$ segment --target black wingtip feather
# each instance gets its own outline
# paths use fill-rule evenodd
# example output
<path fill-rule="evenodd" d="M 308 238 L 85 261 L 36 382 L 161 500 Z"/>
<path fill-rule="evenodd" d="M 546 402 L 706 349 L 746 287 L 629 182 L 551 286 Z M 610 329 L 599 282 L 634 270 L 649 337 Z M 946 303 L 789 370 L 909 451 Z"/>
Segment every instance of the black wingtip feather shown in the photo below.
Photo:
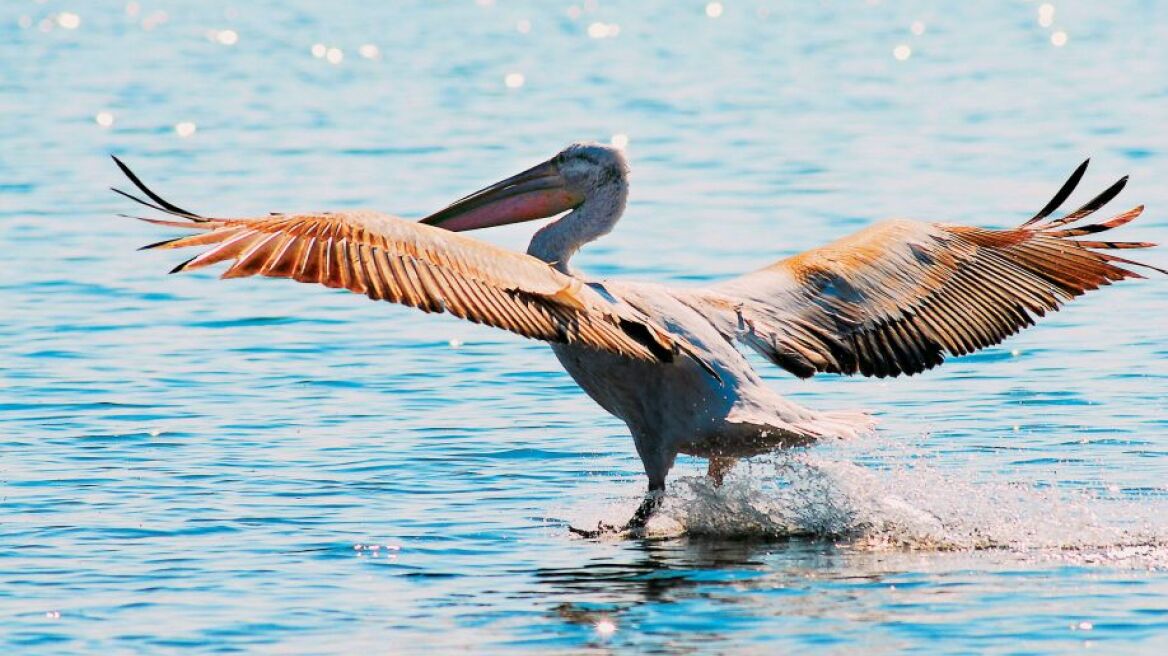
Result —
<path fill-rule="evenodd" d="M 1124 176 L 1095 197 L 1074 211 L 1059 219 L 1051 221 L 1043 225 L 1041 229 L 1046 230 L 1075 222 L 1088 216 L 1104 206 L 1119 194 L 1125 187 L 1128 181 L 1128 176 Z"/>
<path fill-rule="evenodd" d="M 167 245 L 185 238 L 185 236 L 182 237 L 172 238 L 156 242 L 142 246 L 137 249 L 139 251 L 149 250 Z"/>
<path fill-rule="evenodd" d="M 1087 216 L 1105 205 L 1122 191 L 1129 180 L 1129 176 L 1125 175 L 1101 193 L 1078 209 L 1064 217 L 1067 220 L 1075 220 Z"/>
<path fill-rule="evenodd" d="M 181 272 L 185 269 L 185 267 L 198 257 L 198 255 L 184 261 L 169 271 L 168 274 L 173 274 Z"/>
<path fill-rule="evenodd" d="M 165 212 L 178 215 L 196 220 L 204 218 L 199 215 L 172 204 L 156 194 L 151 190 L 134 174 L 130 168 L 115 155 L 111 154 L 111 158 L 129 180 L 143 193 L 158 205 L 153 207 Z M 116 189 L 112 190 L 146 205 L 150 205 L 131 195 Z"/>
<path fill-rule="evenodd" d="M 1051 200 L 1035 215 L 1021 226 L 1025 227 L 1037 222 L 1052 214 L 1060 206 L 1064 203 L 1077 186 L 1088 167 L 1091 158 L 1087 158 L 1079 165 Z"/>
<path fill-rule="evenodd" d="M 173 213 L 153 203 L 149 202 L 122 190 L 114 187 L 110 187 L 110 190 L 141 205 L 169 214 L 173 214 Z M 188 219 L 192 217 L 184 217 Z"/>

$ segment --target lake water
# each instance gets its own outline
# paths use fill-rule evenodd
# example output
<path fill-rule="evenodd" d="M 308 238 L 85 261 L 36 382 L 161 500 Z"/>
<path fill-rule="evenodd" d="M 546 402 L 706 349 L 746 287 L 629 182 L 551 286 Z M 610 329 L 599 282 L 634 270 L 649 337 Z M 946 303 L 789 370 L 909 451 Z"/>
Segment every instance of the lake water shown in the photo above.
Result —
<path fill-rule="evenodd" d="M 1165 653 L 1168 632 L 1168 279 L 1135 280 L 1091 295 L 1006 343 L 906 381 L 820 378 L 802 383 L 758 361 L 772 385 L 807 406 L 874 409 L 882 422 L 877 436 L 749 462 L 716 491 L 703 482 L 704 461 L 683 458 L 673 472 L 666 513 L 690 527 L 690 537 L 655 541 L 576 539 L 566 525 L 622 520 L 637 504 L 645 479 L 625 428 L 580 393 L 545 346 L 473 325 L 287 281 L 164 275 L 182 255 L 133 250 L 175 233 L 114 215 L 137 209 L 105 189 L 122 181 L 107 155 L 115 152 L 176 203 L 211 214 L 372 207 L 413 217 L 547 157 L 572 140 L 626 141 L 634 173 L 626 221 L 575 261 L 589 273 L 688 284 L 724 279 L 894 215 L 1003 227 L 1018 224 L 1042 205 L 1081 159 L 1094 157 L 1079 199 L 1130 173 L 1133 179 L 1114 210 L 1145 202 L 1150 210 L 1121 235 L 1168 242 L 1168 8 L 1161 2 L 913 2 L 333 2 L 4 2 L 0 8 L 0 648 L 6 653 L 326 652 L 809 653 Z M 522 250 L 531 225 L 484 232 L 482 238 Z M 1166 248 L 1141 255 L 1166 267 Z"/>

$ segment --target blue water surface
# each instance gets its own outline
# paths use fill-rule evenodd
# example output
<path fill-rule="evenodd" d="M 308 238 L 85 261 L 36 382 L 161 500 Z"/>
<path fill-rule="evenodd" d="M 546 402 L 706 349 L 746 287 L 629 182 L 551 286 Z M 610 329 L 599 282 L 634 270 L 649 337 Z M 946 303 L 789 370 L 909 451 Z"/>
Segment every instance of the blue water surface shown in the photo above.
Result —
<path fill-rule="evenodd" d="M 1124 238 L 1168 242 L 1168 7 L 1162 2 L 653 1 L 232 2 L 6 0 L 0 7 L 0 645 L 4 653 L 340 652 L 605 653 L 1166 653 L 1168 638 L 1168 278 L 1129 282 L 1093 294 L 1001 345 L 908 380 L 795 379 L 758 361 L 774 387 L 813 408 L 872 408 L 882 421 L 878 435 L 742 465 L 720 491 L 703 482 L 704 461 L 683 458 L 674 470 L 667 511 L 693 535 L 650 541 L 576 539 L 566 526 L 624 519 L 645 483 L 626 429 L 581 394 L 543 344 L 333 290 L 273 280 L 215 280 L 215 272 L 165 276 L 182 254 L 133 250 L 176 233 L 115 215 L 140 209 L 105 189 L 123 182 L 107 155 L 118 154 L 179 205 L 215 215 L 370 207 L 414 218 L 584 139 L 626 144 L 634 175 L 625 222 L 575 261 L 590 274 L 696 285 L 747 271 L 893 215 L 1005 228 L 1026 220 L 1085 156 L 1094 158 L 1077 201 L 1131 173 L 1115 211 L 1147 204 Z M 485 232 L 481 238 L 522 250 L 531 224 Z M 1168 267 L 1164 248 L 1139 255 Z"/>

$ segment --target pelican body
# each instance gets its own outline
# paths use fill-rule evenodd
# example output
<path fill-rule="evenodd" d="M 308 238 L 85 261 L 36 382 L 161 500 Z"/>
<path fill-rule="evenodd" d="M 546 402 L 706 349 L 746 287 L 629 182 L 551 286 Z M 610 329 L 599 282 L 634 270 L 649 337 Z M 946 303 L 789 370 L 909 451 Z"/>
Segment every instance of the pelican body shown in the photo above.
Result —
<path fill-rule="evenodd" d="M 628 167 L 622 151 L 601 144 L 576 143 L 545 162 L 470 195 L 417 222 L 370 211 L 282 214 L 245 218 L 207 218 L 179 208 L 150 191 L 120 160 L 117 165 L 149 200 L 114 190 L 174 218 L 142 220 L 199 231 L 146 248 L 209 247 L 171 272 L 230 262 L 223 278 L 259 275 L 319 283 L 434 312 L 442 312 L 548 342 L 564 368 L 594 401 L 627 424 L 648 478 L 650 495 L 628 526 L 641 525 L 654 507 L 679 452 L 709 459 L 709 474 L 717 483 L 739 458 L 832 437 L 851 437 L 872 427 L 866 413 L 817 412 L 788 401 L 764 384 L 738 347 L 748 346 L 799 378 L 825 373 L 885 376 L 912 375 L 941 364 L 946 355 L 962 355 L 997 343 L 1078 295 L 1124 278 L 1142 277 L 1128 266 L 1162 270 L 1114 255 L 1114 250 L 1154 246 L 1150 243 L 1075 240 L 1128 223 L 1141 215 L 1142 205 L 1098 224 L 1073 226 L 1119 194 L 1126 177 L 1063 218 L 1050 218 L 1074 190 L 1088 166 L 1085 161 L 1041 211 L 1017 228 L 998 230 L 904 220 L 887 220 L 835 242 L 714 286 L 681 288 L 649 283 L 589 279 L 570 268 L 571 257 L 584 245 L 610 232 L 623 214 L 628 196 Z M 537 231 L 523 255 L 457 233 L 564 214 Z"/>

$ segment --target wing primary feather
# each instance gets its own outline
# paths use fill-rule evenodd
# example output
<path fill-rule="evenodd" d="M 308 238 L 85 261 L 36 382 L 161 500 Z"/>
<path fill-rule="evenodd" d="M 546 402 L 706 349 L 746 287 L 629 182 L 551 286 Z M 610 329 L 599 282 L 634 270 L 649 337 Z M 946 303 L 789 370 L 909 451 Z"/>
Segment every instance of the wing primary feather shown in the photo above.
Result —
<path fill-rule="evenodd" d="M 199 257 L 198 255 L 197 255 L 184 261 L 173 268 L 167 274 L 173 274 L 181 272 L 185 270 L 186 266 Z"/>
<path fill-rule="evenodd" d="M 1145 207 L 1141 205 L 1122 213 L 1106 221 L 1097 224 L 1085 225 L 1075 228 L 1061 230 L 1051 231 L 1044 229 L 1043 232 L 1048 235 L 1058 237 L 1071 237 L 1097 233 L 1120 227 L 1130 222 L 1139 217 Z"/>
<path fill-rule="evenodd" d="M 1076 240 L 1073 242 L 1083 248 L 1090 249 L 1138 249 L 1155 247 L 1159 244 L 1152 242 L 1124 242 L 1102 241 L 1082 241 Z"/>
<path fill-rule="evenodd" d="M 206 220 L 197 214 L 184 209 L 170 203 L 156 194 L 151 190 L 135 175 L 131 169 L 116 156 L 110 155 L 120 169 L 133 184 L 149 198 L 160 205 L 162 210 L 168 213 L 175 214 L 196 220 Z"/>
<path fill-rule="evenodd" d="M 158 205 L 146 201 L 120 189 L 113 187 L 108 188 L 114 192 L 139 204 L 164 213 L 173 215 L 174 213 L 169 211 Z M 187 218 L 190 218 L 183 215 L 178 215 Z M 141 218 L 139 217 L 131 217 L 134 218 Z M 185 226 L 187 224 L 181 224 Z"/>
<path fill-rule="evenodd" d="M 1168 270 L 1164 269 L 1145 263 L 1136 261 L 1118 256 L 1108 253 L 1096 253 L 1110 262 L 1118 262 L 1126 265 L 1143 267 L 1163 274 L 1168 275 Z M 1140 274 L 1123 269 L 1120 269 L 1124 272 L 1138 278 L 1144 278 Z"/>
<path fill-rule="evenodd" d="M 1076 210 L 1060 219 L 1049 222 L 1043 226 L 1044 230 L 1074 222 L 1091 214 L 1105 205 L 1122 191 L 1128 181 L 1128 176 L 1124 176 L 1105 190 Z"/>
<path fill-rule="evenodd" d="M 172 221 L 124 214 L 118 214 L 119 217 L 139 220 L 148 223 L 168 227 L 172 227 L 190 230 L 191 229 L 210 230 L 211 222 L 196 223 Z"/>
<path fill-rule="evenodd" d="M 1021 226 L 1025 227 L 1040 221 L 1055 211 L 1062 205 L 1075 189 L 1088 167 L 1090 160 L 1089 157 L 1079 165 L 1051 200 L 1035 215 Z"/>

